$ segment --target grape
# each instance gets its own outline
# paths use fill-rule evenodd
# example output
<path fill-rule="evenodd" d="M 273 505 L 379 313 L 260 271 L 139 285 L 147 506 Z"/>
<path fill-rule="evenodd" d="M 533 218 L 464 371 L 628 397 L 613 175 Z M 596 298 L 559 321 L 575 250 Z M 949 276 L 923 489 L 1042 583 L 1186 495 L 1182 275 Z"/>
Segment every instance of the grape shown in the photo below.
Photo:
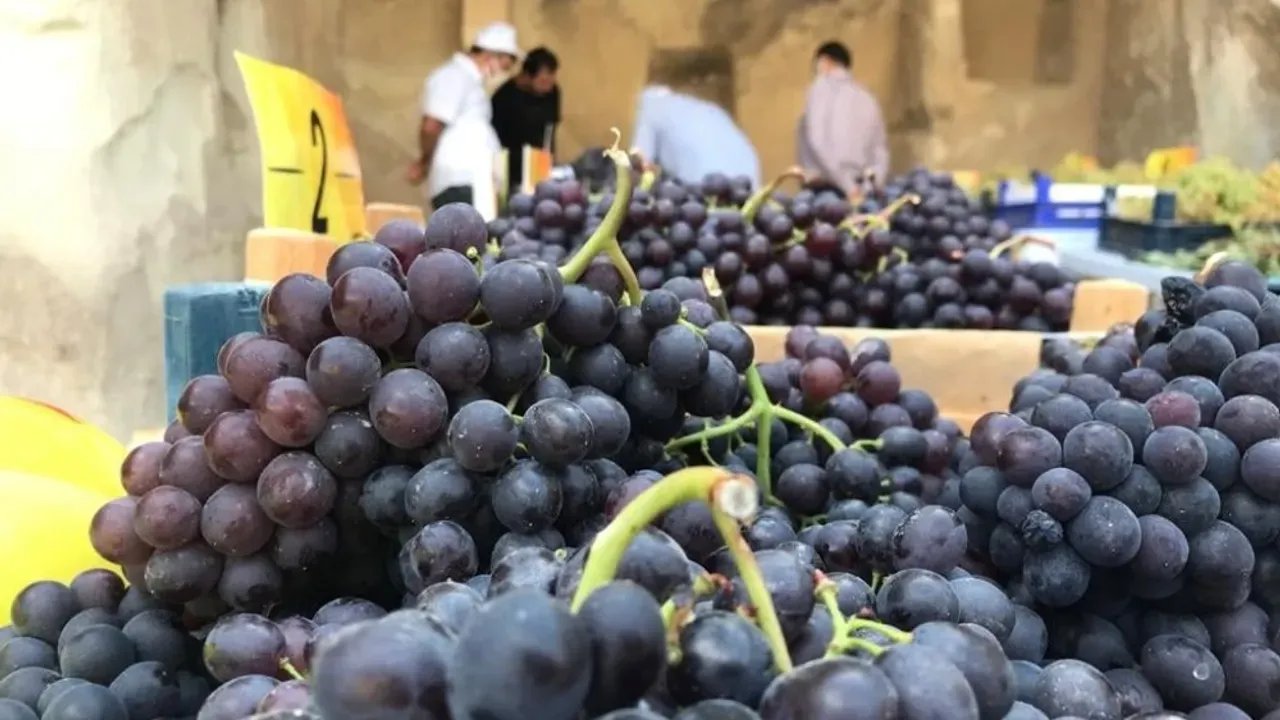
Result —
<path fill-rule="evenodd" d="M 1114 426 L 1103 422 L 1093 421 L 1079 425 L 1068 432 L 1062 443 L 1062 462 L 1064 466 L 1080 474 L 1095 491 L 1104 491 L 1113 488 L 1123 482 L 1132 468 L 1134 449 L 1127 435 Z"/>
<path fill-rule="evenodd" d="M 465 320 L 473 311 L 479 300 L 480 280 L 472 263 L 462 254 L 443 245 L 424 253 L 414 261 L 408 270 L 408 298 L 414 314 L 432 325 Z"/>
<path fill-rule="evenodd" d="M 65 677 L 74 677 L 107 686 L 136 661 L 136 650 L 131 640 L 119 629 L 110 625 L 98 624 L 80 628 L 71 632 L 65 641 L 59 643 L 60 666 L 59 671 Z"/>
<path fill-rule="evenodd" d="M 294 273 L 285 276 L 276 282 L 263 301 L 262 324 L 267 335 L 281 340 L 302 354 L 310 353 L 317 344 L 327 338 L 338 334 L 330 310 L 331 288 L 324 280 L 303 273 Z"/>
<path fill-rule="evenodd" d="M 332 510 L 337 496 L 337 483 L 334 477 L 312 454 L 295 451 L 277 456 L 263 471 L 258 480 L 256 491 L 257 500 L 262 512 L 274 522 L 282 527 L 298 529 L 314 525 Z"/>
<path fill-rule="evenodd" d="M 192 379 L 184 388 L 178 400 L 177 407 L 178 418 L 186 430 L 194 435 L 203 434 L 214 420 L 222 413 L 243 408 L 243 405 L 235 395 L 226 379 L 219 375 L 203 375 Z"/>
<path fill-rule="evenodd" d="M 570 401 L 556 398 L 537 401 L 525 411 L 520 430 L 520 437 L 533 459 L 544 465 L 555 467 L 563 467 L 582 460 L 590 450 L 594 440 L 594 428 L 590 417 L 582 408 Z"/>
<path fill-rule="evenodd" d="M 470 250 L 483 250 L 487 234 L 487 229 L 481 216 L 466 204 L 456 203 L 449 203 L 435 210 L 430 217 L 425 228 L 424 239 L 427 248 L 447 248 L 462 254 Z"/>
<path fill-rule="evenodd" d="M 819 404 L 829 400 L 842 390 L 845 379 L 844 372 L 839 365 L 830 359 L 819 357 L 804 364 L 801 370 L 800 383 L 800 388 L 808 402 Z"/>
<path fill-rule="evenodd" d="M 528 534 L 533 533 L 551 526 L 559 515 L 564 501 L 563 488 L 555 474 L 534 461 L 525 460 L 516 463 L 502 473 L 493 484 L 490 492 L 496 517 L 508 530 Z"/>
<path fill-rule="evenodd" d="M 314 700 L 318 710 L 334 717 L 374 717 L 385 713 L 408 712 L 421 717 L 444 717 L 451 711 L 445 703 L 447 665 L 451 648 L 450 638 L 427 621 L 425 616 L 416 611 L 402 611 L 377 620 L 367 621 L 335 636 L 316 657 L 312 677 Z"/>
<path fill-rule="evenodd" d="M 327 339 L 317 344 L 307 359 L 305 373 L 306 381 L 315 397 L 329 407 L 336 408 L 354 407 L 366 401 L 372 389 L 381 376 L 382 364 L 376 352 L 366 344 L 354 338 L 340 336 Z"/>
<path fill-rule="evenodd" d="M 206 501 L 202 511 L 200 528 L 203 539 L 214 550 L 232 557 L 244 557 L 255 553 L 262 549 L 270 539 L 275 527 L 272 521 L 259 503 L 258 494 L 254 487 L 237 484 L 229 484 L 217 491 Z"/>
<path fill-rule="evenodd" d="M 187 491 L 162 484 L 139 498 L 134 512 L 134 530 L 138 537 L 156 549 L 173 549 L 194 541 L 199 535 L 202 503 Z"/>
<path fill-rule="evenodd" d="M 1167 519 L 1156 515 L 1144 515 L 1138 519 L 1142 536 L 1140 547 L 1130 566 L 1141 580 L 1169 581 L 1178 576 L 1187 562 L 1189 551 L 1187 540 L 1179 528 Z"/>
<path fill-rule="evenodd" d="M 918 568 L 940 572 L 947 572 L 954 568 L 965 551 L 967 535 L 959 519 L 948 509 L 931 505 L 916 509 L 903 518 L 892 538 L 896 569 Z"/>
<path fill-rule="evenodd" d="M 478 553 L 473 539 L 462 527 L 451 521 L 444 520 L 427 524 L 404 545 L 399 561 L 407 583 L 418 590 L 445 580 L 463 580 L 474 574 L 478 567 Z"/>
<path fill-rule="evenodd" d="M 896 715 L 899 707 L 899 694 L 887 675 L 877 667 L 853 658 L 837 657 L 807 664 L 775 679 L 766 690 L 760 704 L 762 717 L 801 717 L 823 720 L 840 717 L 837 707 L 856 707 L 868 717 Z M 702 704 L 718 702 L 713 700 Z"/>
<path fill-rule="evenodd" d="M 90 540 L 95 551 L 102 557 L 110 562 L 127 565 L 145 562 L 151 555 L 153 549 L 138 537 L 134 529 L 134 523 L 136 515 L 136 500 L 130 496 L 110 501 L 102 506 L 92 518 L 89 530 Z"/>
<path fill-rule="evenodd" d="M 592 429 L 591 436 L 591 446 L 587 454 L 590 458 L 606 458 L 614 456 L 620 452 L 631 432 L 631 422 L 624 406 L 614 398 L 602 392 L 586 392 L 581 388 L 577 388 L 571 395 L 572 402 L 587 415 Z"/>
<path fill-rule="evenodd" d="M 233 679 L 217 687 L 208 697 L 200 708 L 196 720 L 241 720 L 252 715 L 257 709 L 263 698 L 279 684 L 273 677 L 262 675 L 245 675 Z M 349 246 L 363 243 L 351 243 Z"/>
<path fill-rule="evenodd" d="M 115 610 L 120 604 L 126 593 L 124 583 L 117 574 L 109 570 L 98 568 L 83 571 L 74 577 L 69 586 L 80 607 L 87 609 L 96 608 Z"/>
<path fill-rule="evenodd" d="M 567 346 L 587 348 L 597 345 L 607 340 L 616 323 L 617 309 L 613 299 L 601 292 L 585 285 L 569 285 L 563 287 L 561 299 L 555 311 L 546 323 L 547 330 L 553 338 Z M 679 304 L 677 300 L 675 313 L 679 314 Z"/>
<path fill-rule="evenodd" d="M 1127 563 L 1137 554 L 1142 542 L 1142 531 L 1138 519 L 1129 508 L 1119 501 L 1106 496 L 1097 496 L 1089 500 L 1080 512 L 1067 526 L 1067 540 L 1083 559 L 1095 567 L 1118 567 Z"/>
<path fill-rule="evenodd" d="M 404 283 L 404 271 L 399 260 L 394 252 L 386 246 L 376 242 L 350 242 L 342 245 L 331 255 L 326 268 L 326 280 L 330 286 L 335 285 L 340 277 L 353 268 L 361 267 L 377 269 L 391 276 L 399 282 Z"/>
<path fill-rule="evenodd" d="M 374 235 L 373 242 L 383 245 L 392 251 L 401 267 L 406 269 L 411 266 L 412 261 L 426 249 L 426 241 L 424 228 L 411 220 L 394 219 L 381 226 Z"/>
<path fill-rule="evenodd" d="M 1213 426 L 1234 442 L 1242 453 L 1259 441 L 1280 436 L 1280 410 L 1273 403 L 1262 397 L 1254 395 L 1238 395 L 1227 400 L 1220 409 Z"/>
<path fill-rule="evenodd" d="M 387 615 L 387 611 L 366 599 L 349 598 L 337 598 L 327 603 L 316 611 L 313 617 L 313 622 L 318 626 L 331 625 L 351 625 L 361 621 L 378 619 Z"/>
<path fill-rule="evenodd" d="M 13 630 L 23 636 L 41 639 L 50 644 L 56 644 L 63 627 L 79 610 L 79 603 L 71 589 L 60 583 L 49 581 L 39 581 L 25 587 L 14 599 L 10 611 L 10 618 Z"/>
<path fill-rule="evenodd" d="M 55 720 L 63 719 L 94 718 L 100 720 L 126 720 L 131 717 L 128 707 L 119 698 L 116 694 L 101 686 L 86 682 L 72 687 L 68 687 L 51 700 L 41 716 Z"/>
<path fill-rule="evenodd" d="M 913 644 L 892 647 L 877 658 L 876 665 L 899 692 L 899 708 L 912 716 L 943 716 L 957 718 L 980 718 L 978 702 L 964 675 L 948 660 L 924 647 Z M 928 677 L 929 683 L 919 683 L 917 678 Z"/>
<path fill-rule="evenodd" d="M 425 524 L 438 520 L 462 520 L 469 516 L 479 502 L 478 491 L 479 481 L 452 457 L 434 461 L 420 469 L 406 485 L 404 498 L 406 514 L 416 523 Z"/>
<path fill-rule="evenodd" d="M 207 452 L 201 437 L 197 436 L 190 436 L 172 443 L 161 463 L 159 474 L 160 484 L 173 486 L 187 491 L 199 500 L 203 501 L 224 484 L 225 480 L 216 473 L 213 467 L 214 461 Z M 219 425 L 216 420 L 211 429 Z M 238 415 L 239 411 L 229 415 Z"/>
<path fill-rule="evenodd" d="M 429 331 L 418 345 L 415 354 L 415 362 L 418 368 L 435 379 L 446 392 L 461 392 L 478 384 L 485 376 L 489 368 L 490 360 L 489 347 L 482 333 L 470 325 L 460 322 L 450 322 L 438 326 Z"/>
<path fill-rule="evenodd" d="M 258 675 L 274 675 L 278 670 L 285 646 L 284 635 L 275 624 L 263 616 L 250 613 L 232 614 L 219 621 L 209 632 L 203 644 L 203 660 L 211 675 L 220 682 L 227 682 L 239 677 Z"/>
<path fill-rule="evenodd" d="M 188 484 L 186 489 L 200 499 L 206 500 L 222 483 L 220 479 L 243 483 L 254 482 L 268 463 L 283 450 L 264 433 L 258 424 L 254 413 L 250 411 L 235 411 L 221 414 L 210 426 L 203 438 L 203 455 L 209 471 L 214 477 L 205 479 L 197 485 Z"/>
<path fill-rule="evenodd" d="M 353 479 L 363 477 L 377 465 L 384 453 L 384 444 L 367 415 L 354 411 L 345 411 L 330 414 L 325 427 L 315 441 L 313 451 L 318 460 L 338 479 Z"/>
<path fill-rule="evenodd" d="M 273 380 L 282 377 L 303 377 L 305 370 L 305 358 L 298 351 L 283 342 L 264 337 L 248 338 L 232 348 L 226 355 L 225 368 L 222 373 L 232 391 L 239 400 L 247 404 L 255 401 L 264 388 Z"/>
<path fill-rule="evenodd" d="M 511 332 L 527 329 L 550 318 L 560 300 L 558 274 L 544 265 L 523 259 L 516 259 L 496 265 L 482 276 L 479 291 L 480 306 L 495 328 Z"/>
<path fill-rule="evenodd" d="M 284 580 L 280 569 L 265 555 L 260 554 L 241 558 L 231 558 L 226 561 L 218 587 L 218 596 L 232 608 L 244 611 L 262 611 L 280 602 L 284 598 L 283 586 Z"/>
<path fill-rule="evenodd" d="M 207 545 L 197 542 L 175 549 L 158 551 L 145 564 L 145 582 L 147 590 L 158 599 L 168 602 L 180 603 L 194 600 L 214 590 L 221 574 L 223 562 L 222 557 Z"/>
<path fill-rule="evenodd" d="M 454 458 L 465 469 L 476 472 L 490 472 L 498 470 L 510 460 L 521 437 L 521 433 L 507 409 L 498 403 L 488 400 L 480 400 L 461 407 L 451 420 L 448 430 L 448 442 Z"/>
<path fill-rule="evenodd" d="M 1103 674 L 1094 668 L 1078 660 L 1064 659 L 1048 664 L 1035 683 L 1033 693 L 1033 705 L 1052 717 L 1062 717 L 1067 716 L 1119 718 L 1121 714 L 1120 702 L 1114 690 Z"/>
<path fill-rule="evenodd" d="M 370 418 L 379 435 L 389 444 L 398 448 L 411 449 L 426 446 L 444 428 L 448 408 L 444 392 L 436 381 L 422 371 L 408 368 L 395 370 L 385 375 L 372 390 L 369 401 Z"/>
<path fill-rule="evenodd" d="M 139 497 L 160 484 L 159 473 L 162 462 L 170 447 L 169 443 L 157 441 L 140 444 L 131 450 L 122 463 L 120 473 L 122 486 L 129 495 Z"/>
<path fill-rule="evenodd" d="M 331 520 L 323 519 L 313 525 L 297 529 L 277 528 L 267 549 L 272 561 L 282 570 L 303 570 L 316 567 L 338 551 L 339 537 L 338 529 Z"/>
<path fill-rule="evenodd" d="M 333 285 L 330 307 L 334 324 L 343 335 L 355 338 L 375 347 L 388 347 L 403 335 L 408 325 L 410 312 L 409 302 L 396 279 L 384 272 L 367 267 L 355 267 L 342 274 Z"/>

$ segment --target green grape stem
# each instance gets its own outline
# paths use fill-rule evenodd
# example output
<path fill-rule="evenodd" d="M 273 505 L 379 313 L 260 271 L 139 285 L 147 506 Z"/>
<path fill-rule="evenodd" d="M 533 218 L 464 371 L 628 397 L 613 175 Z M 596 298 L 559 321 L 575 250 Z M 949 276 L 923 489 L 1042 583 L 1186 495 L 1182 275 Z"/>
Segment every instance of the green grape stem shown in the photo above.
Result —
<path fill-rule="evenodd" d="M 862 630 L 870 630 L 895 643 L 901 644 L 911 642 L 912 638 L 910 633 L 900 630 L 888 624 L 873 620 L 857 617 L 846 620 L 846 632 L 852 633 Z"/>
<path fill-rule="evenodd" d="M 828 646 L 826 656 L 830 657 L 839 654 L 839 642 L 847 635 L 847 621 L 839 607 L 837 597 L 838 587 L 825 576 L 821 571 L 815 571 L 815 598 L 825 606 L 832 623 L 832 638 Z"/>
<path fill-rule="evenodd" d="M 767 184 L 757 190 L 743 205 L 740 211 L 746 226 L 751 226 L 760 210 L 771 197 L 774 192 L 787 180 L 793 178 L 804 182 L 805 178 L 804 171 L 798 167 L 791 167 Z"/>
<path fill-rule="evenodd" d="M 739 523 L 753 518 L 758 508 L 757 487 L 749 477 L 710 467 L 689 467 L 667 476 L 639 495 L 620 512 L 594 539 L 571 605 L 572 611 L 577 612 L 592 592 L 612 580 L 626 550 L 635 536 L 662 514 L 683 502 L 702 501 L 710 506 L 713 520 L 733 558 L 759 625 L 773 651 L 775 663 L 782 672 L 791 668 L 791 661 L 775 610 L 753 554 L 740 533 Z"/>
<path fill-rule="evenodd" d="M 776 612 L 753 552 L 741 534 L 738 521 L 713 506 L 712 511 L 713 520 L 724 539 L 742 580 L 755 614 L 755 618 L 767 640 L 773 655 L 775 665 L 779 672 L 789 672 L 793 666 Z"/>
<path fill-rule="evenodd" d="M 772 422 L 775 417 L 799 426 L 826 442 L 836 452 L 846 447 L 836 436 L 818 423 L 804 416 L 774 404 L 769 397 L 754 363 L 744 371 L 744 380 L 751 402 L 746 410 L 718 425 L 671 440 L 665 448 L 670 451 L 732 434 L 755 422 L 757 450 L 756 477 L 768 503 L 778 504 L 772 494 L 771 461 L 771 444 Z M 722 320 L 729 320 L 729 314 L 722 287 L 711 268 L 705 268 L 702 275 L 710 303 Z"/>
<path fill-rule="evenodd" d="M 863 630 L 873 632 L 896 644 L 906 643 L 912 640 L 911 634 L 900 630 L 882 622 L 859 617 L 845 617 L 839 608 L 837 586 L 820 571 L 815 571 L 815 597 L 826 609 L 832 621 L 832 638 L 827 649 L 826 656 L 831 657 L 844 654 L 853 649 L 860 649 L 874 656 L 884 651 L 882 647 L 866 639 L 852 635 Z"/>
<path fill-rule="evenodd" d="M 798 426 L 818 437 L 828 444 L 833 451 L 838 451 L 846 448 L 845 444 L 837 437 L 819 423 L 811 419 L 784 407 L 776 406 L 772 408 L 773 415 L 784 421 Z"/>
<path fill-rule="evenodd" d="M 616 184 L 611 204 L 600 224 L 584 244 L 560 270 L 561 276 L 566 282 L 574 282 L 581 277 L 596 256 L 603 252 L 624 280 L 627 300 L 633 305 L 639 305 L 643 295 L 634 271 L 621 249 L 617 237 L 625 219 L 632 191 L 631 165 L 630 156 L 617 148 L 622 135 L 615 127 L 615 144 L 604 152 L 615 166 Z"/>
<path fill-rule="evenodd" d="M 292 663 L 286 656 L 279 659 L 279 667 L 294 680 L 302 681 L 307 679 Z"/>

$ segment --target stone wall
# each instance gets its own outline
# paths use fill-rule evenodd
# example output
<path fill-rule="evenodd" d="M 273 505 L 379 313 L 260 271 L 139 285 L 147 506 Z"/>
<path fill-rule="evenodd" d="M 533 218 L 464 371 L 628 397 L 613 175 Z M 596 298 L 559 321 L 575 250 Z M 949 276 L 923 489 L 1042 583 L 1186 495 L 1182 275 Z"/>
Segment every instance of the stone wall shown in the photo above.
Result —
<path fill-rule="evenodd" d="M 547 43 L 562 57 L 566 104 L 561 146 L 567 156 L 608 141 L 610 125 L 630 132 L 635 96 L 653 68 L 705 64 L 705 79 L 756 142 L 767 172 L 778 172 L 792 160 L 792 136 L 817 43 L 835 37 L 854 47 L 857 75 L 881 98 L 891 129 L 895 164 L 979 169 L 1049 164 L 1068 151 L 1096 152 L 1105 160 L 1140 157 L 1154 145 L 1187 142 L 1257 165 L 1280 150 L 1280 58 L 1271 49 L 1280 26 L 1276 0 L 597 0 L 0 0 L 0 92 L 7 102 L 0 127 L 0 392 L 35 396 L 82 415 L 121 437 L 163 419 L 160 296 L 167 284 L 238 277 L 244 233 L 261 221 L 256 136 L 232 52 L 238 50 L 300 68 L 343 96 L 364 170 L 367 198 L 416 203 L 419 194 L 399 179 L 413 152 L 416 107 L 423 77 L 486 21 L 506 16 L 516 24 L 526 47 Z"/>

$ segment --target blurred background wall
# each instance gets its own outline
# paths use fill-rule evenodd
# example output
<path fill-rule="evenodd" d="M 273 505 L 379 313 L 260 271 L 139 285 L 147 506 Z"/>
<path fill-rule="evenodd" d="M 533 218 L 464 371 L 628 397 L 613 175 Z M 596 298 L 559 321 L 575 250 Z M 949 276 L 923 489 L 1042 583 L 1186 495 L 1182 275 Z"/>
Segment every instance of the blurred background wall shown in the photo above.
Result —
<path fill-rule="evenodd" d="M 1049 166 L 1069 151 L 1097 154 L 1104 162 L 1142 158 L 1153 147 L 1189 143 L 1255 166 L 1275 156 L 1280 132 L 1280 55 L 1272 49 L 1280 31 L 1280 2 L 1272 0 L 541 0 L 0 0 L 0 292 L 0 392 L 35 396 L 82 415 L 119 436 L 163 421 L 160 296 L 166 284 L 239 277 L 244 233 L 260 221 L 257 139 L 232 52 L 237 49 L 303 70 L 342 96 L 360 154 L 368 199 L 417 203 L 417 191 L 401 183 L 402 168 L 415 151 L 416 103 L 424 76 L 490 19 L 515 23 L 524 47 L 547 44 L 561 57 L 565 120 L 560 142 L 565 156 L 608 142 L 610 125 L 630 131 L 636 93 L 654 72 L 686 81 L 730 109 L 756 143 L 767 175 L 778 172 L 792 161 L 794 121 L 801 109 L 813 51 L 822 40 L 841 39 L 854 49 L 856 75 L 880 97 L 891 131 L 895 167 L 922 163 L 949 170 Z"/>

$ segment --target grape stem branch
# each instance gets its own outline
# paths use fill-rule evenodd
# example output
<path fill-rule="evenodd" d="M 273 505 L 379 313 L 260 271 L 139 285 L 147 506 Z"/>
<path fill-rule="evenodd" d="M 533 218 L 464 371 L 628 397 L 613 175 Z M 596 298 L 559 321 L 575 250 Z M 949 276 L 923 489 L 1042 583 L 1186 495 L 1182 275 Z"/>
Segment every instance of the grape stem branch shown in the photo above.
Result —
<path fill-rule="evenodd" d="M 668 510 L 685 502 L 702 501 L 710 506 L 713 520 L 733 558 L 757 621 L 769 644 L 779 671 L 785 672 L 792 666 L 789 654 L 774 607 L 753 554 L 740 532 L 739 523 L 753 519 L 759 505 L 757 485 L 750 477 L 711 467 L 690 467 L 668 475 L 635 498 L 594 538 L 571 607 L 576 613 L 593 591 L 612 580 L 632 539 L 647 526 Z"/>
<path fill-rule="evenodd" d="M 617 237 L 625 219 L 632 192 L 631 163 L 629 155 L 618 148 L 621 138 L 620 132 L 614 127 L 615 141 L 613 146 L 605 151 L 605 155 L 615 164 L 616 185 L 611 205 L 598 227 L 583 245 L 566 264 L 560 268 L 561 277 L 568 282 L 573 282 L 580 278 L 597 255 L 603 252 L 622 277 L 628 302 L 638 307 L 643 295 L 635 273 L 620 246 Z"/>
<path fill-rule="evenodd" d="M 746 410 L 724 422 L 695 433 L 672 439 L 665 448 L 670 451 L 736 433 L 755 422 L 757 459 L 756 475 L 767 500 L 773 500 L 770 466 L 772 424 L 774 418 L 796 425 L 827 443 L 834 452 L 847 448 L 839 438 L 818 423 L 800 414 L 775 404 L 770 399 L 757 369 L 753 363 L 744 373 L 744 379 L 751 402 Z M 722 289 L 712 269 L 706 268 L 702 277 L 711 304 L 722 319 L 728 320 L 728 312 Z"/>
<path fill-rule="evenodd" d="M 803 170 L 798 167 L 791 167 L 751 195 L 743 205 L 740 211 L 745 225 L 749 227 L 753 224 L 756 216 L 777 189 L 788 179 L 796 179 L 803 182 L 806 178 Z"/>
<path fill-rule="evenodd" d="M 815 571 L 815 597 L 827 611 L 832 621 L 832 637 L 825 656 L 830 657 L 846 654 L 851 650 L 861 650 L 873 656 L 883 652 L 883 647 L 865 638 L 865 634 L 874 633 L 894 644 L 910 642 L 912 638 L 911 634 L 900 630 L 882 622 L 860 617 L 845 617 L 839 607 L 837 586 L 820 571 Z M 854 633 L 863 633 L 864 637 L 855 636 Z"/>

